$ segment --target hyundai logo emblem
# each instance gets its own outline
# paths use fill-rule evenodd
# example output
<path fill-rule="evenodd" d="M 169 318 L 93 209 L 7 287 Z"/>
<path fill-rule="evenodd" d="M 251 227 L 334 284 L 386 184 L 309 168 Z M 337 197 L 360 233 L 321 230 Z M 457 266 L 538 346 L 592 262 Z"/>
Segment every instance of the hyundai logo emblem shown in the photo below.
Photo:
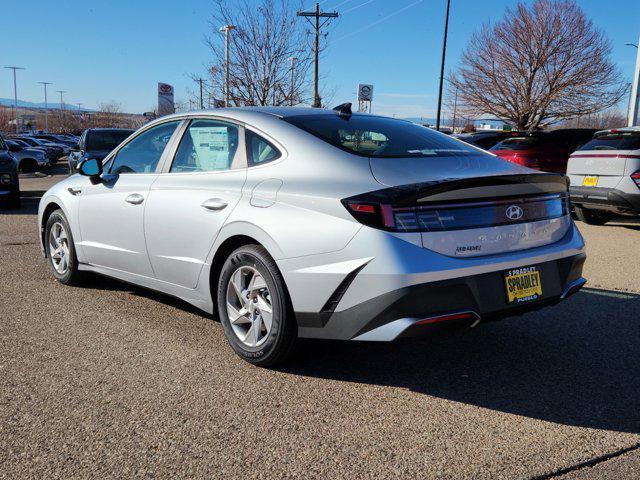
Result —
<path fill-rule="evenodd" d="M 507 208 L 505 213 L 508 219 L 513 220 L 518 220 L 522 218 L 524 214 L 523 209 L 520 207 L 516 205 L 512 205 Z"/>

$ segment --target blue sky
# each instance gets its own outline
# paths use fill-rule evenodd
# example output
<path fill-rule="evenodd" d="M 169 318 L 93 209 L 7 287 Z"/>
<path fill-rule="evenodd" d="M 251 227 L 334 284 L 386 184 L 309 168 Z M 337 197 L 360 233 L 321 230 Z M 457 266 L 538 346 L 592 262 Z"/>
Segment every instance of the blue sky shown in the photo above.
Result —
<path fill-rule="evenodd" d="M 3 24 L 2 30 L 3 46 L 0 55 L 2 64 L 26 67 L 25 71 L 18 72 L 18 92 L 21 100 L 43 101 L 42 86 L 36 83 L 44 80 L 52 82 L 49 98 L 58 101 L 54 90 L 66 90 L 65 103 L 81 103 L 88 108 L 96 108 L 100 102 L 118 101 L 126 112 L 140 112 L 154 108 L 156 83 L 162 81 L 175 85 L 177 98 L 186 98 L 187 88 L 194 88 L 188 74 L 202 72 L 210 54 L 203 41 L 213 7 L 211 0 L 11 0 L 2 0 Z M 334 102 L 354 101 L 357 83 L 374 83 L 374 112 L 402 116 L 434 116 L 437 94 L 442 35 L 446 0 L 323 0 L 320 7 L 329 10 L 335 8 L 344 14 L 329 27 L 329 46 L 320 64 L 328 89 L 335 90 Z M 632 80 L 636 51 L 625 42 L 637 43 L 640 32 L 640 0 L 620 0 L 614 3 L 601 0 L 579 0 L 580 4 L 596 25 L 606 31 L 613 45 L 613 58 L 626 80 Z M 447 69 L 454 67 L 470 35 L 484 22 L 498 20 L 512 0 L 452 0 Z M 2 69 L 0 73 L 0 97 L 13 98 L 12 72 Z M 312 8 L 313 1 L 303 0 L 304 8 Z"/>

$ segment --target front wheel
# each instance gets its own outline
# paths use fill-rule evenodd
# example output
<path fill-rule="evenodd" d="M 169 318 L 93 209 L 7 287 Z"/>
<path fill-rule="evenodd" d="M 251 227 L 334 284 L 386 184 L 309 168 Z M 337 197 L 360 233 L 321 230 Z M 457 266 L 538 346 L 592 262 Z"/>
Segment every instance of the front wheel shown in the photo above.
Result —
<path fill-rule="evenodd" d="M 264 367 L 273 366 L 284 362 L 292 355 L 297 339 L 297 325 L 291 309 L 283 279 L 274 261 L 263 247 L 256 245 L 249 245 L 238 248 L 230 255 L 223 266 L 218 283 L 217 298 L 219 317 L 229 344 L 238 355 L 250 363 Z"/>
<path fill-rule="evenodd" d="M 54 277 L 60 282 L 67 285 L 76 285 L 82 282 L 83 276 L 83 272 L 78 270 L 78 262 L 71 230 L 64 214 L 62 210 L 58 209 L 53 212 L 48 219 L 46 224 L 44 241 L 48 262 Z"/>
<path fill-rule="evenodd" d="M 610 212 L 598 210 L 591 210 L 583 208 L 584 207 L 575 206 L 575 212 L 578 219 L 583 222 L 590 225 L 604 225 L 613 218 L 613 214 Z"/>

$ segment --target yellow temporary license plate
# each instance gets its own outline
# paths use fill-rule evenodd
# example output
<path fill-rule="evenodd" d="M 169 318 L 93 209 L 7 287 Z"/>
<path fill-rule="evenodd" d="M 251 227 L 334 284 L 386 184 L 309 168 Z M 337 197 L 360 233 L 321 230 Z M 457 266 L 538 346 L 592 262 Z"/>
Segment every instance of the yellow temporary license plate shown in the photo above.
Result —
<path fill-rule="evenodd" d="M 524 267 L 511 270 L 506 272 L 504 277 L 505 281 L 508 303 L 520 303 L 537 300 L 542 296 L 542 289 L 540 272 L 536 266 L 531 267 Z"/>
<path fill-rule="evenodd" d="M 583 180 L 583 186 L 592 187 L 593 187 L 597 186 L 598 180 L 598 176 L 585 176 Z"/>

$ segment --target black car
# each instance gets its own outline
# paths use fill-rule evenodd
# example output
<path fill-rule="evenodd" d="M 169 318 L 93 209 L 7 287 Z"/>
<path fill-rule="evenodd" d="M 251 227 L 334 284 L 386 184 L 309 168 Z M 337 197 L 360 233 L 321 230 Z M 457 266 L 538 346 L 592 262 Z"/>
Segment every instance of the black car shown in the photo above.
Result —
<path fill-rule="evenodd" d="M 18 172 L 18 162 L 10 153 L 6 144 L 0 135 L 0 209 L 9 208 L 20 208 L 20 196 Z"/>
<path fill-rule="evenodd" d="M 510 131 L 478 131 L 478 132 L 458 134 L 454 135 L 454 137 L 465 142 L 486 150 L 488 150 L 495 145 L 505 139 L 513 136 L 517 136 L 520 132 Z"/>
<path fill-rule="evenodd" d="M 13 139 L 17 139 L 27 144 L 32 147 L 39 148 L 44 148 L 44 149 L 52 152 L 52 156 L 54 157 L 56 162 L 64 156 L 64 149 L 57 144 L 49 142 L 45 140 L 41 140 L 35 139 L 31 137 L 25 136 L 20 136 Z"/>
<path fill-rule="evenodd" d="M 78 145 L 76 141 L 67 138 L 60 135 L 48 134 L 33 134 L 32 137 L 43 140 L 68 146 L 70 148 L 77 148 Z"/>
<path fill-rule="evenodd" d="M 81 160 L 93 158 L 100 160 L 104 159 L 110 152 L 135 131 L 128 129 L 100 128 L 86 129 L 80 138 L 78 150 L 72 151 L 68 156 L 69 170 L 70 174 L 75 173 L 77 165 Z"/>

